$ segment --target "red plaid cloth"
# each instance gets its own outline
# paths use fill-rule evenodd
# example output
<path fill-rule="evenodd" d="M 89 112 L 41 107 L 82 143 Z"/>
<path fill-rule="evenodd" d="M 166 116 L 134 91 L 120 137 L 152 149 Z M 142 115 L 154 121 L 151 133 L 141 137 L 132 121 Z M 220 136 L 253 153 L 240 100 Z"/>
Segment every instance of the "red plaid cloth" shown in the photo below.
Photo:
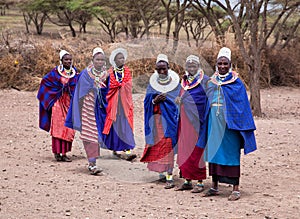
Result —
<path fill-rule="evenodd" d="M 157 162 L 161 164 L 169 164 L 173 162 L 174 158 L 174 152 L 172 146 L 172 142 L 171 138 L 168 138 L 164 137 L 164 135 L 161 118 L 161 112 L 159 106 L 160 105 L 155 105 L 154 108 L 154 114 L 156 132 L 155 139 L 155 145 L 149 145 L 147 144 L 144 150 L 142 157 L 140 161 L 143 162 Z"/>

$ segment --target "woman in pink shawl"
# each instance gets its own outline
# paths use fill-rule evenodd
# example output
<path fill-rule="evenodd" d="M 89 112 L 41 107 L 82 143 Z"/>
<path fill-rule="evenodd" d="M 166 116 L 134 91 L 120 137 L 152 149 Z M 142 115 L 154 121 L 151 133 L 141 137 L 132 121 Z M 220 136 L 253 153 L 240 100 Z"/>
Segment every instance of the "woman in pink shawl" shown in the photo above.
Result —
<path fill-rule="evenodd" d="M 200 61 L 199 56 L 191 55 L 187 57 L 186 64 L 186 73 L 181 82 L 181 90 L 180 95 L 177 99 L 177 101 L 180 105 L 180 114 L 178 136 L 178 151 L 177 162 L 180 170 L 181 176 L 185 178 L 185 182 L 180 187 L 176 189 L 178 191 L 189 190 L 193 193 L 198 193 L 204 191 L 204 186 L 202 180 L 206 179 L 206 166 L 203 158 L 203 154 L 206 143 L 206 129 L 208 110 L 209 109 L 208 100 L 205 90 L 205 85 L 209 79 L 200 68 Z M 192 180 L 197 180 L 197 183 L 193 187 Z"/>

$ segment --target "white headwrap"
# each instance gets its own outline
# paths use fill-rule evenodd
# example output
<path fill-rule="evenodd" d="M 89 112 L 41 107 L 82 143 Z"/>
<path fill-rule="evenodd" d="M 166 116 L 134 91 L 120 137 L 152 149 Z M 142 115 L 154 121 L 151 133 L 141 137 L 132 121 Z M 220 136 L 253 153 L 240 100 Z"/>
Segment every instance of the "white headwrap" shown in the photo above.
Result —
<path fill-rule="evenodd" d="M 159 54 L 157 57 L 156 63 L 161 62 L 159 61 L 163 61 L 169 64 L 169 63 L 167 55 L 163 54 Z"/>
<path fill-rule="evenodd" d="M 93 49 L 92 57 L 93 55 L 93 57 L 98 53 L 102 53 L 104 56 L 104 51 L 99 47 L 97 47 Z"/>
<path fill-rule="evenodd" d="M 69 54 L 70 56 L 70 53 L 65 50 L 61 50 L 59 54 L 60 58 L 60 62 L 61 61 L 64 55 Z"/>
<path fill-rule="evenodd" d="M 200 60 L 198 56 L 192 55 L 191 55 L 187 57 L 186 62 L 186 63 L 190 62 L 194 62 L 193 61 L 199 64 L 200 64 Z"/>
<path fill-rule="evenodd" d="M 116 55 L 120 53 L 122 53 L 125 59 L 125 61 L 126 61 L 128 54 L 126 49 L 122 48 L 118 48 L 114 50 L 113 50 L 111 54 L 109 59 L 110 63 L 113 67 L 117 67 L 114 58 L 115 60 Z"/>
<path fill-rule="evenodd" d="M 231 60 L 231 50 L 229 48 L 225 47 L 221 48 L 218 54 L 217 59 L 219 59 L 221 57 L 226 57 L 230 62 Z"/>

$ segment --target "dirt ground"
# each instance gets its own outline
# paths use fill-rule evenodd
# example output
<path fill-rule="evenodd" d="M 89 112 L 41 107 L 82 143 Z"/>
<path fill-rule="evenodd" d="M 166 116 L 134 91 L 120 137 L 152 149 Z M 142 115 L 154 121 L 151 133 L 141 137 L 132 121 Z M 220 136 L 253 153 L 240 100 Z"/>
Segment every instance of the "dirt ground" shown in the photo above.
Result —
<path fill-rule="evenodd" d="M 155 182 L 157 175 L 147 171 L 145 165 L 137 160 L 131 163 L 113 158 L 109 152 L 102 150 L 102 156 L 98 163 L 104 170 L 104 176 L 93 176 L 88 174 L 87 167 L 87 162 L 77 141 L 73 145 L 73 149 L 70 155 L 74 162 L 68 163 L 55 162 L 51 150 L 51 140 L 50 135 L 38 128 L 38 104 L 35 92 L 19 92 L 15 90 L 0 90 L 0 136 L 1 154 L 0 169 L 0 218 L 84 218 L 210 218 L 299 218 L 300 206 L 299 164 L 300 146 L 298 139 L 300 135 L 300 88 L 284 88 L 262 89 L 261 94 L 264 117 L 255 119 L 257 127 L 256 135 L 258 147 L 257 151 L 246 156 L 242 156 L 241 199 L 235 202 L 226 201 L 232 189 L 224 184 L 219 185 L 221 193 L 218 197 L 205 198 L 200 194 L 193 194 L 188 191 L 182 192 L 164 189 L 162 184 Z M 140 155 L 144 147 L 143 132 L 143 94 L 134 94 L 135 110 L 135 134 L 137 146 L 135 151 Z M 178 168 L 175 168 L 175 178 L 177 186 L 183 181 L 178 178 Z M 205 190 L 210 187 L 211 178 L 205 179 Z"/>

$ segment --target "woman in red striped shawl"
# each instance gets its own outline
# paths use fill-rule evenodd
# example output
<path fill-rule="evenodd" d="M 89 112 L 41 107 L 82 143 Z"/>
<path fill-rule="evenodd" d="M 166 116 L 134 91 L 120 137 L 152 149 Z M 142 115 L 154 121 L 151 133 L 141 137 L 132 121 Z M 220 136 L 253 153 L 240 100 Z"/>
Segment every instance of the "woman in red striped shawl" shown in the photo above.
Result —
<path fill-rule="evenodd" d="M 75 90 L 74 96 L 72 100 L 72 104 L 68 113 L 65 125 L 78 131 L 80 131 L 80 139 L 82 140 L 88 160 L 88 169 L 92 175 L 97 175 L 102 172 L 102 169 L 97 167 L 97 162 L 96 162 L 100 155 L 100 147 L 103 147 L 103 137 L 102 133 L 105 121 L 107 104 L 106 97 L 109 86 L 109 76 L 106 70 L 106 58 L 104 52 L 101 48 L 97 47 L 93 49 L 92 58 L 92 62 L 81 72 L 79 80 Z"/>

